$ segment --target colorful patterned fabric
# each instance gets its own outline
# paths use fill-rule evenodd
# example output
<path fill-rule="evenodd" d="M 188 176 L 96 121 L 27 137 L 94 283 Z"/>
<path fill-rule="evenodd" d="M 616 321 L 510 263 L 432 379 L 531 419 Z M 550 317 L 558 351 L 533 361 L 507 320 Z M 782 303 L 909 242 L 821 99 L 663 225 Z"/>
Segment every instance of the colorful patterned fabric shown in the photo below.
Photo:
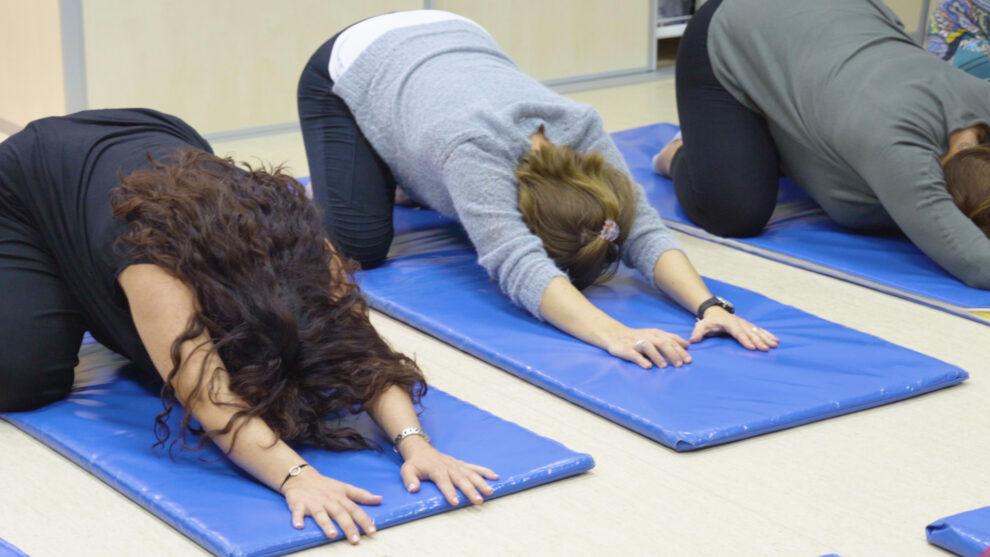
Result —
<path fill-rule="evenodd" d="M 983 79 L 990 80 L 990 4 L 990 0 L 942 0 L 930 16 L 925 46 L 927 50 L 965 71 Z"/>

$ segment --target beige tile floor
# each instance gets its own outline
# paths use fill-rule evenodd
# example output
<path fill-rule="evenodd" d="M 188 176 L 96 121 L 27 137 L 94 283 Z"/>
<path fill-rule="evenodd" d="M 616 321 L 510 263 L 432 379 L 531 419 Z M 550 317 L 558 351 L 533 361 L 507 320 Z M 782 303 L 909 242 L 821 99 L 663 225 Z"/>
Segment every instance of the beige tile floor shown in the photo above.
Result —
<path fill-rule="evenodd" d="M 545 392 L 383 315 L 374 315 L 374 323 L 395 347 L 416 356 L 432 384 L 494 413 L 595 457 L 598 466 L 590 473 L 461 510 L 386 529 L 354 548 L 339 543 L 309 550 L 306 555 L 655 555 L 812 556 L 833 552 L 847 556 L 943 555 L 925 543 L 924 525 L 941 516 L 990 504 L 990 421 L 989 414 L 990 328 L 895 298 L 681 235 L 677 236 L 702 274 L 763 293 L 812 313 L 958 365 L 973 374 L 966 384 L 903 402 L 689 454 L 679 454 Z M 0 422 L 0 535 L 36 557 L 72 555 L 179 555 L 203 553 L 200 548 L 138 506 L 45 447 L 6 424 Z M 656 82 L 571 94 L 573 98 L 596 105 L 611 131 L 676 118 L 671 81 Z M 217 152 L 286 163 L 299 174 L 307 172 L 300 134 L 289 134 L 216 144 Z"/>

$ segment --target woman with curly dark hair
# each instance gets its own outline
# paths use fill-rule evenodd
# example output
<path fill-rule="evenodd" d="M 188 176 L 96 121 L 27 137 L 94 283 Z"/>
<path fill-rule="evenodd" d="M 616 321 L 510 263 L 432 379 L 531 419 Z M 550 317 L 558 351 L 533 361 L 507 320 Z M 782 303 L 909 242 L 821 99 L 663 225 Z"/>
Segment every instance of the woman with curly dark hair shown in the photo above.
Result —
<path fill-rule="evenodd" d="M 143 373 L 163 378 L 165 410 L 155 421 L 160 444 L 171 437 L 165 419 L 179 402 L 183 418 L 173 444 L 190 430 L 190 419 L 196 419 L 209 436 L 235 463 L 286 498 L 296 528 L 310 515 L 330 538 L 338 535 L 331 517 L 351 543 L 359 541 L 359 529 L 374 533 L 374 525 L 357 504 L 378 505 L 380 496 L 324 476 L 305 462 L 287 443 L 296 441 L 334 450 L 363 449 L 373 445 L 354 430 L 334 427 L 326 415 L 367 411 L 392 439 L 405 461 L 400 474 L 410 492 L 424 479 L 434 481 L 451 504 L 458 504 L 457 488 L 475 504 L 492 491 L 484 478 L 497 479 L 493 471 L 438 453 L 420 427 L 412 402 L 427 389 L 420 371 L 412 360 L 391 350 L 370 324 L 367 307 L 324 231 L 319 212 L 296 181 L 282 172 L 237 168 L 232 161 L 214 156 L 207 142 L 181 120 L 149 109 L 91 111 L 35 121 L 0 145 L 0 354 L 0 412 L 29 410 L 63 398 L 71 391 L 81 338 L 86 329 L 103 344 L 131 359 Z"/>

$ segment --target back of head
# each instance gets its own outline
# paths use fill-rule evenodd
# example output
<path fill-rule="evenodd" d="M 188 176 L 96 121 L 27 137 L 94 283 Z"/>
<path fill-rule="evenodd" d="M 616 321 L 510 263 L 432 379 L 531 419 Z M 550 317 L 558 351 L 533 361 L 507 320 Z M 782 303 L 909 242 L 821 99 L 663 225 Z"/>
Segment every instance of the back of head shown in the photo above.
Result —
<path fill-rule="evenodd" d="M 947 191 L 959 209 L 990 238 L 990 146 L 978 145 L 958 152 L 946 161 L 943 167 Z"/>
<path fill-rule="evenodd" d="M 331 449 L 362 447 L 369 443 L 353 430 L 336 427 L 326 416 L 356 410 L 390 385 L 400 385 L 413 395 L 422 392 L 422 376 L 414 362 L 390 349 L 370 324 L 365 304 L 356 286 L 348 279 L 346 267 L 329 242 L 317 207 L 307 198 L 301 185 L 279 169 L 241 169 L 233 161 L 186 149 L 121 178 L 111 200 L 115 214 L 128 224 L 119 241 L 140 261 L 156 264 L 183 281 L 197 295 L 197 314 L 173 345 L 171 379 L 180 370 L 179 344 L 208 334 L 227 371 L 229 389 L 247 403 L 227 425 L 228 432 L 248 417 L 259 416 L 285 440 L 299 440 Z M 203 381 L 204 372 L 197 387 L 212 396 L 214 385 Z M 160 440 L 169 436 L 162 415 L 158 418 Z M 167 386 L 168 410 L 175 402 L 174 392 Z M 182 428 L 189 428 L 189 415 L 184 414 Z"/>
<path fill-rule="evenodd" d="M 636 200 L 630 178 L 609 164 L 597 153 L 579 154 L 567 146 L 545 145 L 527 152 L 515 170 L 519 186 L 519 208 L 527 225 L 542 241 L 547 253 L 560 269 L 564 270 L 577 288 L 582 289 L 612 274 L 618 264 L 622 245 L 635 219 Z"/>

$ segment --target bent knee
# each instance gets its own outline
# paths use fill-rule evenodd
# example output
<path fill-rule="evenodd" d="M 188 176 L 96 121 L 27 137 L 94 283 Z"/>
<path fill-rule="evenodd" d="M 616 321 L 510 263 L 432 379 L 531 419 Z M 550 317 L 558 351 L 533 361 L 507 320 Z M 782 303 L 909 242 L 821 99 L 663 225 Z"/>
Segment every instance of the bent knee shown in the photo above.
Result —
<path fill-rule="evenodd" d="M 72 384 L 72 375 L 71 370 L 66 376 L 57 381 L 47 380 L 40 380 L 24 375 L 0 376 L 0 412 L 13 412 L 33 410 L 65 398 L 71 392 Z"/>
<path fill-rule="evenodd" d="M 370 236 L 355 237 L 351 235 L 335 234 L 334 244 L 340 252 L 350 259 L 358 263 L 362 269 L 369 269 L 377 267 L 383 264 L 387 257 L 393 237 L 393 233 L 390 227 L 386 232 Z"/>
<path fill-rule="evenodd" d="M 364 270 L 375 268 L 382 265 L 386 261 L 390 246 L 390 242 L 378 244 L 371 246 L 355 246 L 338 242 L 336 246 L 341 253 L 358 264 Z"/>
<path fill-rule="evenodd" d="M 683 203 L 682 207 L 693 222 L 709 233 L 724 237 L 750 237 L 758 235 L 763 231 L 773 211 L 773 204 L 766 207 L 741 207 L 735 203 L 727 203 L 721 200 L 706 200 L 705 202 L 696 204 L 692 208 Z"/>
<path fill-rule="evenodd" d="M 71 392 L 74 376 L 74 365 L 69 362 L 58 362 L 36 358 L 19 358 L 6 353 L 0 363 L 0 412 L 9 412 L 33 410 L 64 398 Z"/>
<path fill-rule="evenodd" d="M 765 227 L 769 219 L 769 215 L 765 217 L 761 215 L 740 215 L 736 214 L 728 215 L 722 214 L 703 219 L 707 222 L 699 223 L 707 232 L 723 237 L 740 238 L 752 237 L 761 234 Z"/>
<path fill-rule="evenodd" d="M 768 223 L 776 205 L 777 183 L 775 178 L 773 181 L 748 187 L 744 184 L 734 187 L 730 184 L 724 184 L 720 187 L 701 187 L 675 182 L 675 191 L 682 209 L 693 222 L 709 233 L 725 237 L 749 237 L 759 235 Z"/>
<path fill-rule="evenodd" d="M 363 270 L 369 270 L 380 266 L 386 261 L 388 250 L 386 247 L 384 250 L 369 254 L 364 254 L 359 258 L 354 258 Z"/>

